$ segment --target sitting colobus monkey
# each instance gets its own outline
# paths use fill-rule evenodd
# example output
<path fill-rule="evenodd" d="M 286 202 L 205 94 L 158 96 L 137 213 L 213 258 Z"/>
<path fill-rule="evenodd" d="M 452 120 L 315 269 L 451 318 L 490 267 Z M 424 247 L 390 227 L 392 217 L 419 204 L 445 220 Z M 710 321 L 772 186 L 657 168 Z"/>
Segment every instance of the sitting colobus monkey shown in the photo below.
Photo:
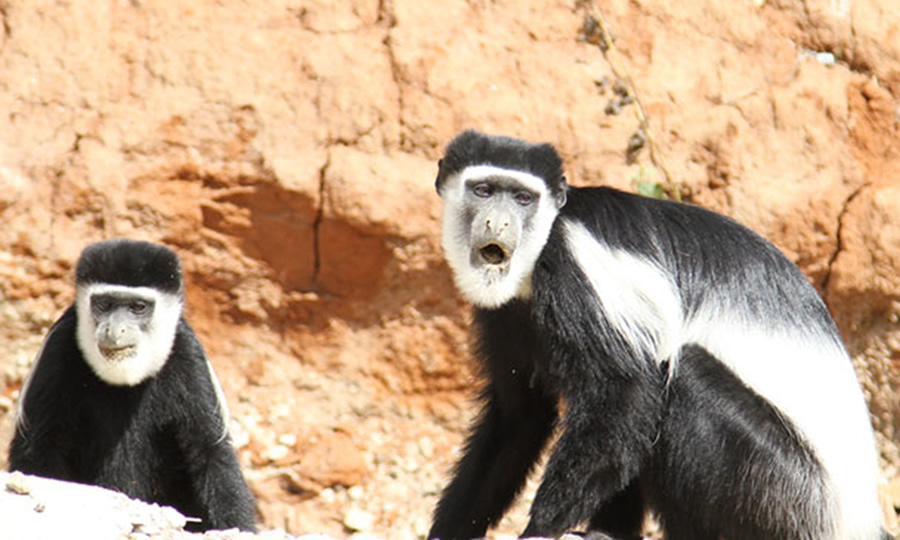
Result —
<path fill-rule="evenodd" d="M 444 203 L 443 247 L 458 288 L 473 305 L 477 353 L 488 382 L 482 392 L 483 410 L 467 440 L 463 455 L 436 508 L 430 538 L 451 539 L 480 537 L 505 514 L 556 426 L 560 431 L 533 503 L 524 536 L 555 536 L 580 525 L 619 538 L 639 535 L 645 510 L 656 511 L 668 540 L 745 539 L 871 540 L 885 538 L 876 491 L 878 472 L 874 439 L 864 399 L 849 359 L 826 307 L 804 275 L 769 242 L 728 218 L 694 206 L 640 197 L 608 188 L 567 187 L 560 157 L 552 146 L 466 131 L 449 143 L 435 185 Z"/>
<path fill-rule="evenodd" d="M 171 249 L 152 243 L 119 239 L 95 243 L 85 248 L 76 266 L 76 300 L 51 328 L 20 394 L 15 434 L 10 447 L 9 470 L 107 487 L 144 501 L 173 506 L 188 517 L 199 518 L 198 524 L 189 522 L 189 530 L 236 528 L 251 531 L 255 529 L 254 499 L 245 481 L 227 432 L 227 414 L 222 392 L 202 347 L 183 317 L 183 285 L 179 259 Z"/>

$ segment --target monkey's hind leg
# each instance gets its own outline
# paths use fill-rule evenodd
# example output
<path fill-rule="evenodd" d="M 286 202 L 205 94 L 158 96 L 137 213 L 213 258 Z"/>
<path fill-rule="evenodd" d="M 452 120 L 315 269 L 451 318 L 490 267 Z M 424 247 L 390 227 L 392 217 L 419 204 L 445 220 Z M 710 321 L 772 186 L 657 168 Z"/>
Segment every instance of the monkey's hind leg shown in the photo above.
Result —
<path fill-rule="evenodd" d="M 595 512 L 590 521 L 587 533 L 584 537 L 589 540 L 640 540 L 645 511 L 643 498 L 640 487 L 640 479 L 636 479 L 624 490 L 620 492 Z"/>
<path fill-rule="evenodd" d="M 666 412 L 655 448 L 651 484 L 646 493 L 654 508 L 659 512 L 667 540 L 743 539 L 792 540 L 812 540 L 833 537 L 829 522 L 833 509 L 826 492 L 824 471 L 810 450 L 790 425 L 771 404 L 742 383 L 725 365 L 701 347 L 689 346 L 684 349 L 674 377 L 666 389 Z"/>

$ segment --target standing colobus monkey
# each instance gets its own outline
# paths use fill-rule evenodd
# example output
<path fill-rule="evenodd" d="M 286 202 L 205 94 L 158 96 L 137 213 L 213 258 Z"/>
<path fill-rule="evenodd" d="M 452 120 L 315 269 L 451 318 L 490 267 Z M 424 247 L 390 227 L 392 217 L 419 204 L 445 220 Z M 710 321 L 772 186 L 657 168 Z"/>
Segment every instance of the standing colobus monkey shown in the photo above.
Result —
<path fill-rule="evenodd" d="M 233 528 L 255 530 L 254 500 L 244 479 L 227 431 L 227 414 L 222 392 L 202 347 L 183 317 L 183 285 L 178 255 L 164 246 L 131 240 L 110 240 L 89 245 L 83 252 L 76 266 L 76 300 L 51 328 L 20 394 L 16 429 L 9 453 L 10 470 L 112 488 L 140 500 L 173 506 L 187 516 L 201 520 L 187 528 L 197 530 Z"/>
<path fill-rule="evenodd" d="M 561 433 L 550 455 L 523 536 L 555 536 L 578 526 L 620 537 L 638 536 L 646 508 L 657 512 L 668 540 L 743 539 L 885 539 L 876 491 L 878 473 L 874 439 L 861 389 L 835 326 L 819 296 L 800 271 L 766 240 L 730 219 L 694 206 L 645 198 L 608 188 L 568 188 L 559 156 L 552 146 L 466 131 L 448 145 L 435 182 L 444 205 L 443 246 L 459 290 L 475 305 L 474 328 L 486 382 L 482 395 L 484 408 L 467 441 L 464 453 L 436 508 L 430 538 L 452 539 L 480 537 L 503 516 L 557 425 Z"/>

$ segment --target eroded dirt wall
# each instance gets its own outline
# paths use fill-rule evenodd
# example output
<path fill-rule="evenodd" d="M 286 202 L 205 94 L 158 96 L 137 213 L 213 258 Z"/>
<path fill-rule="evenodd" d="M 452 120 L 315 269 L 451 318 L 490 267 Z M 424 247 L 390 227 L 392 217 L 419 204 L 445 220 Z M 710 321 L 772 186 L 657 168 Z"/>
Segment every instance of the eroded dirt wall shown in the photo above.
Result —
<path fill-rule="evenodd" d="M 0 447 L 9 439 L 14 398 L 45 331 L 72 298 L 71 267 L 86 243 L 115 235 L 162 241 L 178 250 L 186 268 L 189 318 L 207 347 L 231 405 L 235 436 L 266 527 L 344 535 L 356 530 L 398 538 L 422 536 L 472 407 L 475 384 L 465 328 L 469 312 L 454 290 L 439 248 L 440 207 L 432 185 L 441 149 L 457 131 L 469 127 L 554 143 L 565 157 L 568 178 L 576 185 L 605 184 L 632 190 L 640 183 L 662 183 L 666 172 L 689 200 L 735 217 L 776 242 L 823 293 L 851 350 L 872 407 L 887 480 L 900 473 L 900 324 L 900 179 L 897 96 L 900 91 L 900 11 L 895 2 L 613 0 L 597 6 L 615 39 L 616 72 L 598 46 L 583 39 L 584 6 L 548 0 L 387 0 L 242 2 L 149 0 L 92 3 L 0 0 L 0 356 Z M 623 105 L 614 88 L 624 66 L 650 124 L 658 160 L 646 148 L 626 151 L 639 126 L 635 103 Z M 514 533 L 524 525 L 522 504 L 499 528 Z"/>

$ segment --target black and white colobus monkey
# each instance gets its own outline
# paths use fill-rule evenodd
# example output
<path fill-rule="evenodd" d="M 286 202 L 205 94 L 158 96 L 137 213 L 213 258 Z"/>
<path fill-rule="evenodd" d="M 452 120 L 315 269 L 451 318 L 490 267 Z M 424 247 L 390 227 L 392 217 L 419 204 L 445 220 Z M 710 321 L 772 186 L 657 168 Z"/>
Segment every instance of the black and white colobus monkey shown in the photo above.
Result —
<path fill-rule="evenodd" d="M 183 284 L 178 256 L 166 247 L 152 243 L 119 239 L 94 243 L 84 250 L 76 266 L 76 300 L 51 328 L 20 394 L 16 428 L 9 455 L 10 470 L 111 488 L 141 500 L 173 506 L 187 516 L 200 519 L 199 524 L 187 524 L 194 530 L 233 528 L 255 530 L 254 502 L 227 433 L 227 411 L 221 390 L 202 347 L 183 317 Z"/>
<path fill-rule="evenodd" d="M 800 271 L 766 240 L 730 219 L 694 206 L 645 198 L 608 188 L 568 188 L 559 156 L 552 146 L 466 131 L 449 143 L 435 183 L 444 205 L 443 246 L 459 290 L 475 305 L 474 328 L 486 382 L 482 395 L 484 410 L 469 436 L 462 457 L 437 506 L 429 537 L 447 539 L 480 537 L 503 516 L 557 425 L 561 432 L 548 461 L 523 536 L 556 536 L 577 526 L 623 538 L 639 535 L 645 508 L 657 512 L 668 540 L 739 539 L 885 539 L 876 491 L 878 472 L 874 439 L 863 395 L 835 326 L 819 296 Z"/>

